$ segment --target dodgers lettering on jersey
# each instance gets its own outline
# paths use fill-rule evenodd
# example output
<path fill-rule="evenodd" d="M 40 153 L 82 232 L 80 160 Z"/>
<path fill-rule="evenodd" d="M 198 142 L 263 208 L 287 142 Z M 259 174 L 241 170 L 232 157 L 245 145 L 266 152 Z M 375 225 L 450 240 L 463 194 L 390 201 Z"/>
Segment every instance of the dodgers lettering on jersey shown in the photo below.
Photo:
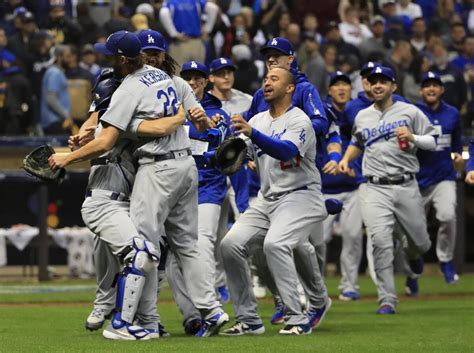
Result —
<path fill-rule="evenodd" d="M 364 149 L 364 153 L 362 167 L 363 176 L 390 177 L 398 176 L 408 173 L 417 173 L 419 169 L 419 164 L 416 155 L 416 149 L 411 142 L 409 151 L 401 151 L 399 147 L 398 140 L 395 134 L 395 128 L 402 126 L 407 126 L 413 134 L 422 135 L 436 135 L 436 131 L 424 113 L 419 109 L 413 105 L 401 102 L 395 102 L 392 106 L 388 107 L 384 112 L 380 111 L 373 105 L 359 112 L 356 117 L 354 122 L 352 142 Z"/>
<path fill-rule="evenodd" d="M 151 66 L 145 65 L 144 67 L 125 77 L 122 83 L 113 95 L 108 109 L 100 119 L 123 131 L 126 131 L 133 119 L 155 119 L 176 114 L 177 109 L 179 102 L 175 86 L 171 78 L 164 72 Z M 137 143 L 134 157 L 139 158 L 145 156 L 149 157 L 155 155 L 163 154 L 173 151 L 189 148 L 190 142 L 185 127 L 181 126 L 172 134 L 164 137 L 153 139 L 142 139 Z"/>
<path fill-rule="evenodd" d="M 420 102 L 416 104 L 427 116 L 433 125 L 438 135 L 436 151 L 431 151 L 419 150 L 417 154 L 420 164 L 420 170 L 416 177 L 420 188 L 425 188 L 445 180 L 456 180 L 456 173 L 451 158 L 451 152 L 462 153 L 462 147 L 461 128 L 459 112 L 455 107 L 449 105 L 442 100 L 437 109 L 433 110 L 424 103 Z"/>
<path fill-rule="evenodd" d="M 301 109 L 294 106 L 281 116 L 275 119 L 271 116 L 269 111 L 262 112 L 254 116 L 248 123 L 260 132 L 275 139 L 291 141 L 299 149 L 299 156 L 292 160 L 283 162 L 271 157 L 262 151 L 248 139 L 247 143 L 250 148 L 255 160 L 257 166 L 257 170 L 261 183 L 260 193 L 265 198 L 277 198 L 283 194 L 302 187 L 320 183 L 320 175 L 315 165 L 316 149 L 316 139 L 315 134 L 308 116 Z"/>

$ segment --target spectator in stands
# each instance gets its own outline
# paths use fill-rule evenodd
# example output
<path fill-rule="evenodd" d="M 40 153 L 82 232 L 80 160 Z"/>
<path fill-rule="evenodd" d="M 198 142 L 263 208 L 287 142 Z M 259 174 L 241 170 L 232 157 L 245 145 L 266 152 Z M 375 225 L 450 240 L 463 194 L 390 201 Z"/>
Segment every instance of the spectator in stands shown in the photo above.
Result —
<path fill-rule="evenodd" d="M 413 20 L 416 18 L 419 18 L 423 16 L 421 8 L 418 4 L 414 3 L 410 0 L 398 0 L 398 2 L 396 5 L 396 14 L 400 16 L 406 16 Z"/>
<path fill-rule="evenodd" d="M 318 31 L 318 22 L 317 18 L 314 13 L 307 13 L 303 19 L 302 36 L 308 39 L 310 36 L 314 37 L 315 41 L 319 44 L 321 44 L 323 39 L 321 35 Z"/>
<path fill-rule="evenodd" d="M 94 77 L 98 76 L 101 70 L 101 68 L 96 62 L 97 57 L 96 56 L 96 52 L 92 44 L 87 44 L 82 48 L 81 55 L 81 61 L 79 62 L 79 66 L 84 69 L 90 72 Z"/>
<path fill-rule="evenodd" d="M 319 45 L 313 35 L 305 36 L 304 40 L 303 47 L 305 51 L 305 59 L 302 64 L 301 57 L 302 56 L 298 56 L 298 63 L 301 71 L 306 73 L 308 79 L 317 89 L 320 94 L 320 96 L 324 96 L 327 91 L 328 83 L 328 76 L 326 70 L 326 65 L 324 60 L 319 51 Z"/>
<path fill-rule="evenodd" d="M 415 48 L 412 47 L 412 51 L 413 59 L 411 64 L 406 74 L 402 83 L 403 87 L 404 96 L 408 101 L 413 103 L 418 102 L 421 98 L 421 94 L 419 88 L 421 81 L 422 75 L 426 73 L 430 70 L 431 62 L 428 55 L 418 53 Z"/>
<path fill-rule="evenodd" d="M 243 6 L 240 13 L 244 19 L 244 23 L 246 31 L 249 34 L 252 45 L 259 47 L 263 46 L 267 41 L 267 39 L 261 27 L 260 23 L 257 22 L 252 8 L 247 6 Z"/>
<path fill-rule="evenodd" d="M 108 35 L 117 31 L 124 30 L 132 32 L 134 31 L 133 27 L 130 22 L 130 18 L 133 14 L 128 7 L 124 6 L 120 6 L 117 12 L 114 11 L 112 17 L 108 21 L 104 23 L 103 28 L 108 37 Z"/>
<path fill-rule="evenodd" d="M 419 52 L 425 50 L 426 44 L 426 25 L 425 21 L 422 17 L 418 17 L 413 20 L 412 25 L 412 33 L 410 41 L 411 45 Z"/>
<path fill-rule="evenodd" d="M 245 20 L 243 14 L 238 14 L 233 18 L 232 22 L 232 26 L 228 29 L 224 35 L 224 43 L 222 49 L 222 56 L 226 57 L 230 56 L 232 51 L 232 47 L 239 44 L 250 46 L 251 42 L 251 36 L 247 29 L 245 25 Z"/>
<path fill-rule="evenodd" d="M 276 35 L 277 37 L 281 37 L 286 38 L 287 33 L 287 29 L 289 25 L 291 22 L 291 17 L 289 11 L 285 11 L 280 14 L 280 16 L 278 20 L 278 29 Z"/>
<path fill-rule="evenodd" d="M 55 62 L 45 72 L 42 82 L 40 107 L 41 111 L 41 125 L 45 134 L 72 134 L 71 129 L 73 126 L 73 122 L 70 116 L 70 99 L 67 84 L 67 79 L 64 72 L 67 64 L 71 59 L 72 53 L 70 47 L 65 45 L 59 45 L 55 47 L 54 54 Z"/>
<path fill-rule="evenodd" d="M 66 17 L 65 5 L 59 5 L 53 2 L 49 10 L 49 16 L 45 23 L 40 27 L 48 30 L 53 38 L 56 44 L 72 44 L 77 45 L 81 43 L 82 39 L 82 30 L 79 24 L 67 16 Z"/>
<path fill-rule="evenodd" d="M 359 21 L 359 15 L 358 10 L 354 7 L 347 7 L 345 10 L 345 20 L 339 24 L 339 29 L 342 37 L 345 42 L 358 46 L 363 40 L 368 39 L 373 37 L 372 33 L 367 26 Z"/>
<path fill-rule="evenodd" d="M 451 61 L 452 65 L 463 73 L 466 83 L 470 91 L 469 99 L 467 109 L 467 113 L 469 116 L 469 120 L 472 120 L 472 116 L 474 113 L 474 35 L 469 35 L 464 38 L 463 43 L 463 53 Z"/>
<path fill-rule="evenodd" d="M 32 80 L 32 84 L 33 92 L 36 104 L 38 103 L 41 95 L 41 88 L 43 76 L 46 71 L 54 62 L 54 57 L 52 54 L 52 49 L 54 45 L 54 41 L 47 31 L 41 30 L 33 34 L 30 44 L 32 57 L 32 63 L 28 68 L 28 75 Z M 35 106 L 36 121 L 40 121 L 39 112 L 39 107 Z"/>
<path fill-rule="evenodd" d="M 376 15 L 371 19 L 370 23 L 371 27 L 370 28 L 374 37 L 365 39 L 358 45 L 362 58 L 363 63 L 364 62 L 368 61 L 368 57 L 375 53 L 381 53 L 385 56 L 388 50 L 388 43 L 385 38 L 385 20 L 381 15 Z"/>
<path fill-rule="evenodd" d="M 63 8 L 67 17 L 72 19 L 73 15 L 73 0 L 23 0 L 24 6 L 34 13 L 40 28 L 43 29 L 45 23 L 49 21 L 49 12 L 51 8 L 55 6 L 59 6 Z"/>
<path fill-rule="evenodd" d="M 257 7 L 259 11 L 257 15 L 258 20 L 257 21 L 260 25 L 264 33 L 267 38 L 277 37 L 279 33 L 279 24 L 277 19 L 280 18 L 280 13 L 286 11 L 285 2 L 284 0 L 269 0 L 271 1 L 259 2 L 256 7 L 257 2 L 254 2 L 254 9 Z M 288 18 L 288 25 L 290 22 Z"/>
<path fill-rule="evenodd" d="M 30 129 L 33 122 L 31 82 L 26 77 L 20 68 L 15 63 L 15 55 L 3 49 L 0 53 L 0 134 L 26 134 Z"/>
<path fill-rule="evenodd" d="M 83 38 L 82 43 L 94 43 L 99 27 L 96 22 L 92 19 L 90 10 L 89 9 L 89 5 L 85 3 L 79 3 L 76 8 L 77 16 L 77 21 L 80 26 L 82 30 L 82 34 Z"/>
<path fill-rule="evenodd" d="M 448 51 L 450 59 L 453 59 L 459 55 L 461 55 L 463 51 L 463 47 L 464 39 L 466 35 L 466 30 L 465 32 L 464 24 L 459 22 L 451 24 L 450 33 L 450 42 L 448 46 Z"/>
<path fill-rule="evenodd" d="M 445 90 L 443 98 L 447 103 L 454 106 L 460 111 L 467 99 L 467 86 L 461 71 L 449 62 L 448 53 L 444 45 L 441 41 L 439 41 L 432 45 L 431 51 L 433 59 L 433 64 L 430 70 L 439 74 L 444 85 Z"/>
<path fill-rule="evenodd" d="M 403 15 L 398 15 L 397 13 L 396 0 L 379 0 L 379 8 L 381 13 L 385 18 L 387 22 L 386 23 L 387 30 L 391 29 L 393 25 L 401 26 L 404 34 L 408 34 L 411 26 L 411 20 L 409 16 Z"/>
<path fill-rule="evenodd" d="M 346 21 L 345 13 L 348 7 L 353 7 L 357 9 L 359 14 L 358 16 L 360 21 L 364 23 L 368 24 L 373 16 L 373 6 L 371 0 L 342 0 L 339 2 L 338 13 L 341 21 Z"/>
<path fill-rule="evenodd" d="M 429 24 L 429 31 L 435 33 L 443 38 L 444 43 L 448 42 L 450 29 L 450 22 L 455 15 L 455 7 L 454 0 L 437 0 L 436 14 L 432 19 Z"/>
<path fill-rule="evenodd" d="M 19 21 L 17 27 L 18 31 L 9 39 L 8 48 L 16 55 L 19 65 L 24 69 L 22 70 L 27 70 L 32 61 L 32 57 L 29 46 L 30 40 L 33 33 L 37 31 L 37 27 L 35 21 L 34 15 L 30 12 L 27 11 L 22 13 L 17 16 Z"/>
<path fill-rule="evenodd" d="M 334 44 L 328 43 L 322 46 L 321 51 L 325 66 L 325 72 L 323 76 L 325 78 L 329 77 L 330 74 L 338 70 L 338 66 L 337 59 L 338 55 L 337 48 Z M 328 92 L 327 91 L 327 85 L 324 85 L 323 90 L 319 92 L 322 97 L 326 96 Z M 328 83 L 326 79 L 326 83 Z"/>
<path fill-rule="evenodd" d="M 386 59 L 387 64 L 393 69 L 396 76 L 396 82 L 403 83 L 408 69 L 410 66 L 413 59 L 412 51 L 410 42 L 405 39 L 399 39 L 395 44 L 394 48 L 390 54 Z M 403 96 L 403 84 L 399 84 L 397 87 L 396 93 Z"/>
<path fill-rule="evenodd" d="M 167 0 L 160 9 L 159 17 L 165 28 L 167 33 L 171 37 L 170 54 L 181 67 L 184 62 L 192 60 L 200 62 L 204 62 L 206 55 L 204 41 L 207 41 L 209 33 L 211 33 L 215 23 L 219 10 L 217 5 L 207 1 L 203 7 L 200 0 Z M 207 18 L 204 24 L 201 27 L 201 14 L 206 14 Z"/>
<path fill-rule="evenodd" d="M 233 61 L 236 65 L 236 70 L 234 74 L 235 79 L 234 84 L 234 88 L 249 94 L 253 95 L 261 86 L 261 79 L 262 75 L 259 75 L 259 72 L 254 60 L 250 49 L 247 45 L 243 44 L 239 44 L 234 46 L 233 46 L 231 51 Z"/>
<path fill-rule="evenodd" d="M 135 14 L 131 17 L 130 21 L 134 29 L 134 32 L 138 33 L 144 30 L 150 29 L 149 25 L 147 16 L 146 16 L 142 14 Z"/>
<path fill-rule="evenodd" d="M 296 52 L 298 51 L 301 43 L 301 29 L 299 25 L 299 24 L 293 22 L 288 25 L 286 33 L 286 37 L 290 42 L 292 44 L 295 51 Z"/>
<path fill-rule="evenodd" d="M 325 36 L 326 42 L 332 44 L 336 46 L 337 50 L 338 57 L 342 60 L 348 58 L 352 56 L 356 59 L 359 65 L 361 61 L 360 53 L 357 47 L 351 44 L 344 41 L 341 35 L 338 24 L 337 22 L 332 21 L 329 22 Z"/>

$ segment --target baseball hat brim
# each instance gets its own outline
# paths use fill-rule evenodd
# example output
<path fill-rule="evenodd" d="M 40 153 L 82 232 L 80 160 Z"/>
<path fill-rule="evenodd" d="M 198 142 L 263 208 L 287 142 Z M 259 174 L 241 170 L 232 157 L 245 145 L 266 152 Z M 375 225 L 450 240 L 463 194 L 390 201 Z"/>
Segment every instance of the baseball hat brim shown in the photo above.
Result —
<path fill-rule="evenodd" d="M 180 71 L 180 75 L 182 75 L 184 73 L 191 72 L 195 72 L 201 75 L 206 78 L 208 78 L 208 73 L 198 69 L 192 68 L 193 69 L 188 69 L 182 70 Z"/>
<path fill-rule="evenodd" d="M 116 55 L 117 54 L 112 52 L 107 48 L 105 43 L 97 43 L 95 44 L 94 45 L 94 49 L 99 53 L 108 56 Z"/>
<path fill-rule="evenodd" d="M 142 50 L 151 49 L 160 50 L 158 51 L 166 52 L 166 49 L 159 46 L 153 45 L 148 45 L 146 46 L 145 46 L 141 48 Z"/>
<path fill-rule="evenodd" d="M 381 77 L 393 83 L 395 83 L 395 78 L 391 77 L 390 76 L 383 73 L 372 73 L 367 76 L 367 79 L 370 81 L 378 77 Z"/>
<path fill-rule="evenodd" d="M 278 51 L 287 56 L 288 56 L 292 55 L 290 54 L 284 50 L 274 46 L 265 46 L 261 48 L 260 51 L 261 54 L 265 55 L 265 51 L 266 52 L 270 50 L 274 50 Z"/>

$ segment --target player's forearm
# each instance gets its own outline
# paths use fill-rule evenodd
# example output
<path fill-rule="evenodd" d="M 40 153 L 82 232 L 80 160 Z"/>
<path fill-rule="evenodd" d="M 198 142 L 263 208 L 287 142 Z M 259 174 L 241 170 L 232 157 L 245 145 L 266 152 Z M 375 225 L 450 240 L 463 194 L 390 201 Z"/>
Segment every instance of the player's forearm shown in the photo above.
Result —
<path fill-rule="evenodd" d="M 88 160 L 98 157 L 112 149 L 119 136 L 119 130 L 110 126 L 103 129 L 98 137 L 93 140 L 82 147 L 69 154 L 67 160 L 68 164 L 76 163 L 76 162 Z"/>
<path fill-rule="evenodd" d="M 337 143 L 330 143 L 327 147 L 326 149 L 330 160 L 334 161 L 338 163 L 342 158 L 342 148 L 341 144 Z"/>
<path fill-rule="evenodd" d="M 298 149 L 292 142 L 284 140 L 275 140 L 264 134 L 253 128 L 251 133 L 250 138 L 262 151 L 271 157 L 281 161 L 287 161 L 297 157 L 298 153 L 299 153 Z"/>
<path fill-rule="evenodd" d="M 78 133 L 79 135 L 84 133 L 88 127 L 96 127 L 98 123 L 98 112 L 92 112 L 89 117 L 81 126 Z"/>
<path fill-rule="evenodd" d="M 434 151 L 436 148 L 436 142 L 435 137 L 434 137 L 430 135 L 415 135 L 414 133 L 414 144 L 419 148 L 425 150 Z"/>
<path fill-rule="evenodd" d="M 349 145 L 344 155 L 342 160 L 344 160 L 348 162 L 350 162 L 357 158 L 362 152 L 361 149 L 354 145 Z"/>
<path fill-rule="evenodd" d="M 138 136 L 143 137 L 161 137 L 169 135 L 173 133 L 183 124 L 185 120 L 180 117 L 174 116 L 153 120 L 145 120 L 139 125 L 138 130 Z"/>

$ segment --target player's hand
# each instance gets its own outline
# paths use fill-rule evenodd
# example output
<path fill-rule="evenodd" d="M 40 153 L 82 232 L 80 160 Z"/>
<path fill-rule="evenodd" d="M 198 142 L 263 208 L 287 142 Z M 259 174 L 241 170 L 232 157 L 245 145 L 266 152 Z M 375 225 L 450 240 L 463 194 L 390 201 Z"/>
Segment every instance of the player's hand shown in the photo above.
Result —
<path fill-rule="evenodd" d="M 455 169 L 457 169 L 461 170 L 463 167 L 464 161 L 461 154 L 455 152 L 454 154 L 453 152 L 454 159 L 453 157 L 453 162 Z"/>
<path fill-rule="evenodd" d="M 470 185 L 474 185 L 474 171 L 471 171 L 467 173 L 465 180 L 466 183 Z"/>
<path fill-rule="evenodd" d="M 214 125 L 216 126 L 212 126 L 214 127 L 217 126 L 220 122 L 225 120 L 221 115 L 217 113 L 218 114 L 214 114 L 211 118 L 212 123 L 216 124 Z"/>
<path fill-rule="evenodd" d="M 406 139 L 407 141 L 414 142 L 415 140 L 414 136 L 408 128 L 409 127 L 403 126 L 395 129 L 395 133 L 398 138 L 401 139 Z"/>
<path fill-rule="evenodd" d="M 355 177 L 355 171 L 351 168 L 349 166 L 349 162 L 343 158 L 339 163 L 338 167 L 340 172 L 343 174 L 345 174 L 351 177 Z"/>
<path fill-rule="evenodd" d="M 251 170 L 255 172 L 257 171 L 257 167 L 255 161 L 248 161 L 248 168 Z"/>
<path fill-rule="evenodd" d="M 82 133 L 70 136 L 68 140 L 68 145 L 71 150 L 72 151 L 76 150 L 85 145 L 94 139 L 95 132 L 96 130 L 96 126 L 90 126 L 86 128 L 85 128 L 83 132 Z"/>
<path fill-rule="evenodd" d="M 180 105 L 176 114 L 174 117 L 182 124 L 184 124 L 186 120 L 186 112 L 182 105 Z"/>
<path fill-rule="evenodd" d="M 70 164 L 69 157 L 70 153 L 56 153 L 54 154 L 53 154 L 49 157 L 48 162 L 52 170 L 57 170 L 55 169 L 63 168 Z"/>
<path fill-rule="evenodd" d="M 336 161 L 330 160 L 324 165 L 323 170 L 322 168 L 323 173 L 330 175 L 336 175 L 338 171 L 338 164 Z"/>
<path fill-rule="evenodd" d="M 252 128 L 247 122 L 240 114 L 236 114 L 231 117 L 232 126 L 231 124 L 231 126 L 237 136 L 239 134 L 243 134 L 249 138 L 252 132 Z"/>
<path fill-rule="evenodd" d="M 194 108 L 189 110 L 188 109 L 188 113 L 191 121 L 195 126 L 198 130 L 199 132 L 203 132 L 209 129 L 210 128 L 214 127 L 214 122 L 213 124 L 206 114 L 205 111 L 199 108 Z"/>

